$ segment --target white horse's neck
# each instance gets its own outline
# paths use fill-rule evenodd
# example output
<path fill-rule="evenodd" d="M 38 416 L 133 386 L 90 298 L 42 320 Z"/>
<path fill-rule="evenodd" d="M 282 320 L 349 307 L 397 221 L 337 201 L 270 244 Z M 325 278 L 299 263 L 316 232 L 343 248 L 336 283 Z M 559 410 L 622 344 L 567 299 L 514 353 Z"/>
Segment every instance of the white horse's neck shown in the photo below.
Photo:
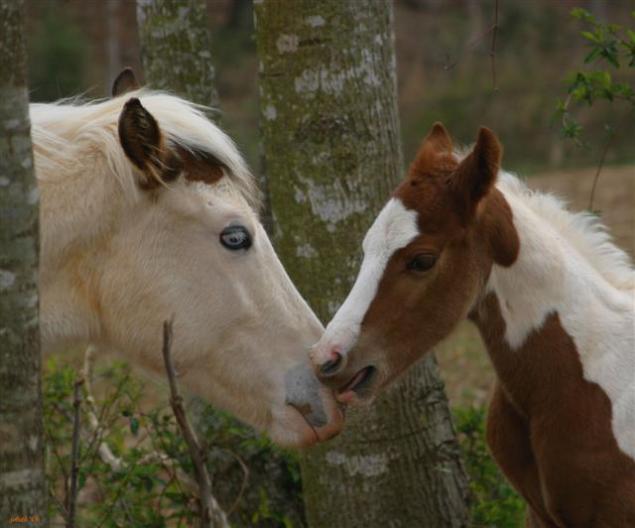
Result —
<path fill-rule="evenodd" d="M 74 342 L 96 342 L 100 340 L 99 307 L 94 295 L 95 274 L 99 272 L 101 259 L 105 258 L 108 244 L 124 214 L 128 200 L 123 192 L 117 189 L 116 179 L 109 175 L 106 161 L 97 154 L 89 160 L 78 160 L 75 170 L 66 176 L 63 181 L 49 181 L 44 177 L 40 179 L 39 188 L 42 197 L 40 215 L 41 236 L 40 275 L 41 301 L 41 327 L 42 341 L 46 349 Z"/>
<path fill-rule="evenodd" d="M 601 386 L 612 402 L 614 433 L 622 450 L 635 458 L 635 290 L 615 284 L 615 274 L 607 277 L 602 268 L 582 251 L 589 247 L 580 247 L 557 222 L 563 218 L 551 217 L 527 201 L 527 196 L 503 191 L 513 211 L 514 224 L 520 238 L 520 250 L 517 261 L 509 268 L 493 267 L 485 292 L 495 294 L 505 326 L 504 340 L 512 352 L 522 353 L 523 345 L 532 333 L 540 331 L 548 316 L 557 314 L 564 330 L 573 341 L 581 362 L 584 378 Z M 628 279 L 628 270 L 620 269 L 622 277 Z M 547 344 L 543 353 L 550 353 Z M 539 355 L 534 360 L 541 361 Z"/>

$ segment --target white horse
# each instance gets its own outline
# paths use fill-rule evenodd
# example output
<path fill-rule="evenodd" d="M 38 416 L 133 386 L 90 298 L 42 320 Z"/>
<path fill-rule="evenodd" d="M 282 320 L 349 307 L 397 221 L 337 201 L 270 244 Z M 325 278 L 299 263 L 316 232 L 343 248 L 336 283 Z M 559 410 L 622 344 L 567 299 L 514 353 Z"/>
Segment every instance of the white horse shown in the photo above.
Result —
<path fill-rule="evenodd" d="M 227 410 L 259 430 L 264 430 L 280 445 L 303 446 L 327 439 L 340 431 L 342 418 L 331 392 L 321 387 L 311 373 L 307 350 L 323 333 L 321 324 L 290 281 L 258 219 L 258 190 L 234 143 L 193 104 L 172 95 L 140 90 L 129 69 L 116 81 L 112 99 L 88 104 L 32 104 L 30 110 L 36 170 L 41 198 L 41 248 L 40 263 L 41 333 L 44 351 L 77 342 L 89 342 L 121 353 L 130 361 L 162 375 L 162 322 L 174 316 L 173 358 L 182 384 L 215 405 Z"/>

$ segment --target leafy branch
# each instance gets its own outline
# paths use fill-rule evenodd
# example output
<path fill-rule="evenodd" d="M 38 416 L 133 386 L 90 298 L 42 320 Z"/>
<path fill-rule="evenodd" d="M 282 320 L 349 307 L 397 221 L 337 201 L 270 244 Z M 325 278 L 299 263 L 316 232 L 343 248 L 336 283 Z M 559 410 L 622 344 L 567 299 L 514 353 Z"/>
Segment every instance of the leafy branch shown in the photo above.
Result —
<path fill-rule="evenodd" d="M 615 80 L 614 74 L 624 67 L 635 68 L 635 31 L 620 25 L 602 23 L 587 10 L 575 7 L 570 14 L 588 28 L 581 32 L 581 36 L 585 39 L 590 49 L 583 61 L 585 65 L 593 65 L 594 69 L 586 71 L 578 70 L 567 77 L 567 97 L 557 102 L 556 115 L 560 120 L 562 133 L 567 138 L 574 140 L 577 144 L 582 145 L 582 137 L 583 127 L 574 114 L 575 106 L 591 106 L 596 102 L 602 100 L 610 102 L 621 101 L 635 107 L 635 89 L 628 83 Z M 635 10 L 631 16 L 635 19 Z"/>

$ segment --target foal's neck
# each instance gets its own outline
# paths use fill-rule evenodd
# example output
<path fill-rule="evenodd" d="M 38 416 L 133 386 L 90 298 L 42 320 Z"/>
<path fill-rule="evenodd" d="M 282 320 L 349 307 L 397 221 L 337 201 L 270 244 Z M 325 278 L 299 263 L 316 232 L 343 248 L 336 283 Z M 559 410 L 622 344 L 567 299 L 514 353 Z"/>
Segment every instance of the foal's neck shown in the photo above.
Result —
<path fill-rule="evenodd" d="M 507 197 L 513 212 L 514 222 L 520 241 L 520 249 L 517 260 L 508 268 L 494 265 L 487 283 L 470 316 L 479 328 L 501 383 L 508 394 L 522 412 L 531 414 L 559 402 L 567 402 L 584 390 L 584 380 L 592 381 L 617 394 L 629 389 L 630 380 L 607 381 L 606 372 L 596 366 L 608 359 L 621 368 L 633 368 L 635 355 L 627 351 L 633 347 L 633 312 L 626 295 L 612 287 L 557 229 L 516 197 Z"/>

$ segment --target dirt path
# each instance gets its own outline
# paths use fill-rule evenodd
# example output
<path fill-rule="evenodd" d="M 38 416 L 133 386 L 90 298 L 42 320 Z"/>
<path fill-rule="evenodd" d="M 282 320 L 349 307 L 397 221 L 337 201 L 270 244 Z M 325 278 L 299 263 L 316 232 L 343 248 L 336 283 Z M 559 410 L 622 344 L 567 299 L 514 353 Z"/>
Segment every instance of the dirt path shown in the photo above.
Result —
<path fill-rule="evenodd" d="M 438 347 L 437 356 L 452 406 L 480 405 L 486 402 L 494 377 L 490 364 L 477 331 L 471 323 L 462 323 L 452 337 Z M 593 209 L 599 213 L 620 247 L 635 257 L 635 166 L 607 167 L 601 173 L 594 199 Z M 587 209 L 594 176 L 596 168 L 590 168 L 572 171 L 543 174 L 528 179 L 527 184 L 534 189 L 553 193 L 568 201 L 571 210 L 577 211 Z"/>

